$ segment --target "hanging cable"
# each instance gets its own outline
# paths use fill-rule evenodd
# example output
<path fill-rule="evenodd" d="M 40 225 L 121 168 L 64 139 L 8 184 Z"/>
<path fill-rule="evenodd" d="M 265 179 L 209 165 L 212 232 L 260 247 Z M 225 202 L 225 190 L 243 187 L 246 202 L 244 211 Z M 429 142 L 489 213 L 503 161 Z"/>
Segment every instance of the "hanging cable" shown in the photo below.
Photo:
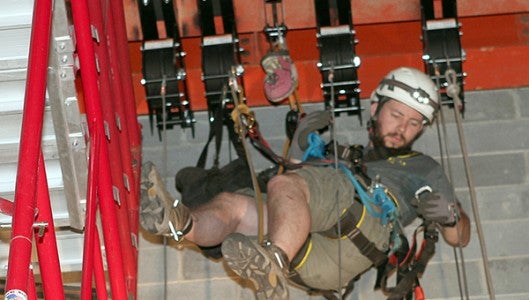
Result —
<path fill-rule="evenodd" d="M 236 125 L 235 124 L 235 129 L 240 138 L 241 144 L 245 153 L 253 185 L 255 197 L 257 201 L 258 215 L 258 241 L 261 245 L 264 240 L 264 203 L 260 187 L 257 178 L 250 152 L 246 142 L 246 135 L 248 134 L 248 130 L 255 126 L 255 119 L 252 112 L 246 112 L 247 108 L 245 102 L 243 90 L 238 83 L 235 68 L 233 66 L 230 73 L 228 82 L 234 103 L 234 107 L 231 116 Z"/>
<path fill-rule="evenodd" d="M 160 89 L 160 93 L 162 101 L 162 131 L 163 139 L 162 162 L 163 167 L 162 174 L 162 179 L 164 182 L 168 172 L 167 167 L 167 133 L 166 128 L 167 124 L 166 115 L 166 76 L 164 73 L 162 80 Z M 168 262 L 167 255 L 168 241 L 166 236 L 164 234 L 163 239 L 163 258 L 164 262 L 163 271 L 164 283 L 163 294 L 163 298 L 167 300 L 167 285 L 168 279 L 167 260 Z"/>
<path fill-rule="evenodd" d="M 447 83 L 446 94 L 454 100 L 454 112 L 463 159 L 470 196 L 474 218 L 479 239 L 484 269 L 489 296 L 491 300 L 495 300 L 495 296 L 490 269 L 488 263 L 488 258 L 482 225 L 481 224 L 474 185 L 469 163 L 468 152 L 466 146 L 464 134 L 462 127 L 462 120 L 460 112 L 457 108 L 462 106 L 461 100 L 459 97 L 460 88 L 457 82 L 457 74 L 452 68 L 448 68 L 445 72 L 445 76 Z"/>
<path fill-rule="evenodd" d="M 442 109 L 439 110 L 440 121 L 436 122 L 438 135 L 438 141 L 442 167 L 445 169 L 451 183 L 453 183 L 453 173 L 450 161 L 450 157 L 447 140 L 448 135 L 446 125 L 444 114 Z M 466 275 L 465 261 L 463 254 L 462 247 L 453 247 L 453 253 L 456 263 L 456 271 L 458 282 L 459 291 L 461 299 L 464 299 L 463 292 L 465 295 L 465 299 L 469 299 L 468 283 Z M 439 89 L 441 88 L 439 65 L 434 64 L 435 77 L 436 83 Z M 442 135 L 441 133 L 440 122 L 442 124 Z M 461 238 L 458 231 L 458 241 Z M 459 261 L 459 256 L 461 257 L 461 261 Z M 440 97 L 440 92 L 438 96 Z"/>
<path fill-rule="evenodd" d="M 338 155 L 337 151 L 338 147 L 336 137 L 335 120 L 334 97 L 334 64 L 332 63 L 329 71 L 328 80 L 330 84 L 331 98 L 329 109 L 330 109 L 331 115 L 330 125 L 331 139 L 333 143 L 334 153 L 334 167 L 337 171 L 339 163 L 338 160 Z M 342 274 L 341 267 L 342 263 L 341 258 L 341 244 L 338 240 L 338 264 L 341 268 L 338 268 L 338 286 L 342 287 Z M 341 214 L 340 207 L 338 204 L 338 198 L 336 199 L 337 203 L 336 207 L 337 209 L 337 220 L 340 220 Z M 341 230 L 341 224 L 342 223 L 338 222 L 337 231 L 339 237 L 343 236 L 342 235 Z M 342 294 L 339 290 L 339 299 L 342 300 Z"/>

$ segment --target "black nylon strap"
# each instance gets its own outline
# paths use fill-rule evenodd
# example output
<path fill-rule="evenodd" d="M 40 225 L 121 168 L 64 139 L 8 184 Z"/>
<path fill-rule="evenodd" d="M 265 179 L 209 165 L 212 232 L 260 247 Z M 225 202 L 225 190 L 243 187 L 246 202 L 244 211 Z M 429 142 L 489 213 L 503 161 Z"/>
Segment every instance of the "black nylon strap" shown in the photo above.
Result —
<path fill-rule="evenodd" d="M 196 1 L 198 2 L 200 22 L 200 27 L 202 32 L 202 36 L 216 35 L 215 31 L 214 20 L 213 1 L 209 0 L 205 1 Z"/>
<path fill-rule="evenodd" d="M 236 19 L 235 20 L 234 8 L 232 0 L 220 0 L 220 5 L 221 13 L 223 21 L 224 33 L 227 33 L 236 34 L 237 32 L 235 21 Z"/>
<path fill-rule="evenodd" d="M 352 24 L 352 17 L 351 2 L 349 1 L 341 1 L 337 0 L 336 3 L 338 14 L 339 24 Z"/>
<path fill-rule="evenodd" d="M 438 17 L 447 18 L 457 18 L 457 4 L 455 0 L 443 0 L 442 3 L 442 16 Z M 422 0 L 420 1 L 424 16 L 427 20 L 431 20 L 436 19 L 434 7 L 434 0 Z"/>
<path fill-rule="evenodd" d="M 433 95 L 429 95 L 427 92 L 420 88 L 415 88 L 408 85 L 400 81 L 394 79 L 390 79 L 386 78 L 381 81 L 380 85 L 388 85 L 388 88 L 392 90 L 395 86 L 409 93 L 411 97 L 421 104 L 425 104 L 431 106 L 436 112 L 440 107 L 440 105 L 432 99 Z"/>
<path fill-rule="evenodd" d="M 235 132 L 233 120 L 224 115 L 226 112 L 226 108 L 221 107 L 217 107 L 214 113 L 214 119 L 212 123 L 210 123 L 210 130 L 209 134 L 208 139 L 201 153 L 197 162 L 196 166 L 201 168 L 205 168 L 206 166 L 207 155 L 210 142 L 211 142 L 215 136 L 215 154 L 214 158 L 213 167 L 219 167 L 219 156 L 220 152 L 223 133 L 223 123 L 226 127 L 228 132 L 228 136 L 233 146 L 238 157 L 242 159 L 246 160 L 244 149 L 238 136 Z"/>
<path fill-rule="evenodd" d="M 200 16 L 200 23 L 202 31 L 202 36 L 206 36 L 222 34 L 237 34 L 235 19 L 234 8 L 232 0 L 197 0 L 198 4 Z M 221 17 L 223 24 L 223 32 L 217 32 L 215 26 L 215 17 Z"/>
<path fill-rule="evenodd" d="M 412 290 L 418 279 L 418 277 L 424 273 L 426 266 L 429 261 L 435 253 L 435 245 L 438 240 L 438 233 L 434 223 L 429 224 L 425 225 L 425 230 L 424 235 L 425 243 L 424 248 L 421 255 L 418 260 L 414 263 L 413 267 L 408 271 L 410 272 L 405 273 L 395 287 L 388 289 L 390 293 L 388 300 L 398 300 L 402 299 Z"/>
<path fill-rule="evenodd" d="M 313 1 L 315 2 L 316 19 L 318 27 L 329 26 L 331 25 L 331 23 L 329 11 L 329 2 L 326 0 L 317 0 Z"/>
<path fill-rule="evenodd" d="M 434 19 L 435 19 L 435 15 L 434 6 L 433 0 L 421 0 L 421 6 L 423 14 L 424 17 L 429 20 Z"/>
<path fill-rule="evenodd" d="M 161 9 L 165 25 L 166 33 L 168 37 L 174 38 L 178 35 L 175 31 L 177 30 L 175 13 L 174 10 L 173 1 L 161 1 Z"/>
<path fill-rule="evenodd" d="M 218 108 L 214 113 L 214 121 L 210 125 L 210 130 L 209 134 L 208 139 L 200 155 L 196 166 L 201 168 L 205 168 L 207 157 L 208 150 L 210 142 L 212 141 L 213 137 L 216 137 L 216 150 L 214 162 L 214 167 L 218 167 L 218 160 L 219 156 L 222 137 L 222 109 Z"/>
<path fill-rule="evenodd" d="M 327 231 L 322 232 L 322 234 L 332 238 L 340 238 L 337 232 L 340 232 L 348 237 L 364 256 L 368 258 L 377 267 L 386 261 L 387 257 L 385 253 L 376 248 L 375 244 L 370 241 L 357 227 L 359 217 L 363 210 L 363 205 L 357 201 L 355 201 L 347 210 L 336 224 Z"/>
<path fill-rule="evenodd" d="M 157 29 L 156 24 L 157 19 L 155 11 L 154 2 L 150 1 L 146 3 L 142 0 L 137 0 L 138 7 L 140 14 L 140 19 L 142 30 L 143 36 L 143 40 L 156 40 L 159 38 Z"/>
<path fill-rule="evenodd" d="M 304 258 L 308 255 L 307 251 L 309 250 L 311 243 L 311 236 L 310 233 L 305 242 L 290 264 L 291 272 L 287 275 L 290 281 L 295 284 L 299 287 L 304 289 L 309 294 L 318 294 L 322 295 L 325 299 L 332 300 L 338 300 L 343 299 L 352 292 L 354 286 L 354 282 L 358 279 L 356 278 L 349 282 L 343 291 L 340 297 L 337 296 L 338 292 L 333 290 L 326 290 L 316 289 L 309 286 L 303 281 L 299 274 L 295 269 L 300 265 Z"/>
<path fill-rule="evenodd" d="M 314 3 L 315 6 L 317 26 L 320 27 L 336 25 L 348 25 L 352 24 L 352 18 L 350 1 L 330 0 L 315 0 Z"/>

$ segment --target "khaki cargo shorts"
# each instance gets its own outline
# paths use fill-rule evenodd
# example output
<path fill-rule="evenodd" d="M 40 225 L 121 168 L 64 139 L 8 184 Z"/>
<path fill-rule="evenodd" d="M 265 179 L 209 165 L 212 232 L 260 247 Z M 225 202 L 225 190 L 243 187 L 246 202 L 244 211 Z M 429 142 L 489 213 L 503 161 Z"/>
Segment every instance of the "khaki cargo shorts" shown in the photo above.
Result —
<path fill-rule="evenodd" d="M 329 289 L 338 290 L 354 278 L 368 270 L 372 265 L 371 261 L 362 255 L 356 246 L 346 237 L 339 239 L 333 239 L 317 233 L 326 230 L 335 225 L 340 215 L 354 202 L 355 189 L 349 177 L 341 170 L 330 167 L 314 167 L 310 166 L 294 171 L 306 180 L 310 193 L 310 199 L 309 203 L 312 221 L 311 226 L 312 236 L 308 251 L 296 270 L 306 284 L 314 288 L 327 290 Z M 382 226 L 379 219 L 369 214 L 363 206 L 357 226 L 363 234 L 381 250 L 387 250 L 391 230 L 390 226 Z"/>

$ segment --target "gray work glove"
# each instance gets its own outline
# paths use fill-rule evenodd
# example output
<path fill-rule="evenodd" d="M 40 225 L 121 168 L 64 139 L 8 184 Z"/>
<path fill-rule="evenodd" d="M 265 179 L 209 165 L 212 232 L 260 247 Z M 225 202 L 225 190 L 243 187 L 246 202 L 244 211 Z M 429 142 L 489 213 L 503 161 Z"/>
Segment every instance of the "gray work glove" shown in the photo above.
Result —
<path fill-rule="evenodd" d="M 290 149 L 290 153 L 289 157 L 292 159 L 302 160 L 305 150 L 309 147 L 308 136 L 311 132 L 321 130 L 325 128 L 330 125 L 331 121 L 331 113 L 326 110 L 318 110 L 310 113 L 301 118 L 294 133 L 291 143 Z"/>
<path fill-rule="evenodd" d="M 438 223 L 444 226 L 454 226 L 456 219 L 456 212 L 455 205 L 448 202 L 441 198 L 439 193 L 435 192 L 428 186 L 425 186 L 416 191 L 415 198 L 411 201 L 411 205 L 416 208 L 416 213 L 426 220 Z"/>

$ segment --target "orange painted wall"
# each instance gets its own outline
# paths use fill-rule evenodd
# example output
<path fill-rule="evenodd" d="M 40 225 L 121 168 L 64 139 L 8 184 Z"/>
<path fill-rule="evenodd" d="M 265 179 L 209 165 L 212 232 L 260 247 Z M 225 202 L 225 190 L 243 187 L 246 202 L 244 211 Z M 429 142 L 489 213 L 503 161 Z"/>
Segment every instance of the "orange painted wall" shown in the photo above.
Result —
<path fill-rule="evenodd" d="M 510 14 L 462 17 L 458 20 L 462 23 L 462 45 L 468 56 L 462 68 L 468 75 L 465 81 L 465 90 L 490 89 L 524 86 L 529 86 L 529 14 L 518 13 Z M 387 71 L 397 66 L 406 65 L 423 69 L 422 54 L 421 25 L 418 20 L 391 23 L 355 24 L 356 36 L 359 42 L 356 47 L 357 54 L 363 60 L 359 70 L 360 85 L 362 98 L 368 97 L 370 92 Z M 298 70 L 300 81 L 298 93 L 302 102 L 322 102 L 320 86 L 321 76 L 316 66 L 319 56 L 316 44 L 316 28 L 288 30 L 287 41 L 290 52 Z M 245 50 L 241 58 L 245 67 L 244 84 L 249 106 L 271 105 L 264 97 L 263 88 L 264 73 L 258 63 L 269 47 L 263 32 L 252 32 L 239 34 L 240 46 Z M 189 97 L 194 111 L 207 109 L 201 77 L 201 53 L 199 37 L 187 37 L 182 39 L 183 48 L 187 55 L 185 60 L 189 90 Z M 130 49 L 138 110 L 140 114 L 146 113 L 145 94 L 140 84 L 141 74 L 141 61 L 140 42 L 130 42 Z"/>

